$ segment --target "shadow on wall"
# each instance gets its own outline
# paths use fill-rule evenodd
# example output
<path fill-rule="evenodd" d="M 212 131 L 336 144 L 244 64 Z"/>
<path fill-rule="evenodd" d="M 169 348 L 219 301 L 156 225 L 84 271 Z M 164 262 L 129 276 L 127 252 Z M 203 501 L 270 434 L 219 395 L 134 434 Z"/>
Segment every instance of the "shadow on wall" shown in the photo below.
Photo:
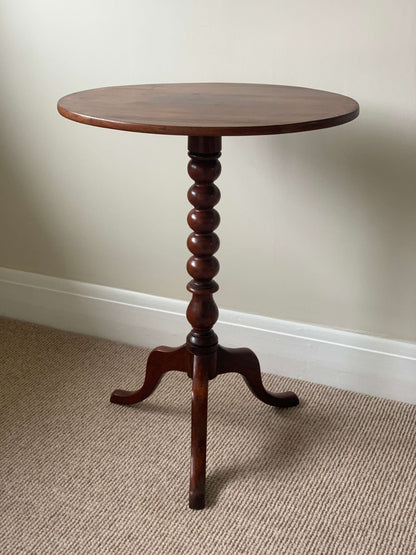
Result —
<path fill-rule="evenodd" d="M 328 268 L 324 261 L 314 258 L 316 253 L 306 256 L 302 238 L 297 235 L 297 241 L 287 247 L 293 249 L 292 255 L 301 257 L 307 279 L 312 278 L 317 298 L 327 295 L 328 289 L 335 286 L 334 295 L 348 295 L 347 286 L 352 284 L 356 313 L 362 310 L 372 314 L 372 324 L 370 328 L 363 327 L 363 332 L 416 341 L 416 220 L 415 216 L 416 196 L 416 128 L 408 121 L 389 122 L 386 116 L 373 110 L 369 115 L 363 110 L 358 120 L 341 127 L 313 132 L 273 137 L 266 155 L 271 163 L 276 149 L 284 150 L 286 173 L 293 182 L 279 184 L 279 196 L 292 195 L 284 189 L 295 189 L 291 202 L 303 205 L 300 216 L 308 220 L 299 233 L 311 234 L 318 251 L 320 239 L 331 246 L 325 251 L 334 254 L 332 275 L 328 275 Z M 337 271 L 345 271 L 351 278 L 350 282 L 341 274 L 337 290 Z M 354 268 L 348 268 L 349 261 L 356 264 Z M 314 221 L 320 230 L 316 234 Z M 346 320 L 345 328 L 351 327 Z"/>

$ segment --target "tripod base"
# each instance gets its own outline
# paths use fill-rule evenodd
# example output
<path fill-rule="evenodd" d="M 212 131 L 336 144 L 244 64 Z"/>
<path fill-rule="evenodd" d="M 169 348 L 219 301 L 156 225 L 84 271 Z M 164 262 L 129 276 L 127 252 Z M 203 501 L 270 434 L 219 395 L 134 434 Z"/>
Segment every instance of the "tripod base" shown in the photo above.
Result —
<path fill-rule="evenodd" d="M 191 468 L 190 479 L 189 506 L 193 509 L 202 509 L 205 505 L 206 449 L 207 435 L 207 418 L 208 382 L 219 374 L 234 372 L 242 375 L 249 388 L 258 399 L 269 405 L 284 408 L 295 406 L 299 404 L 298 398 L 294 392 L 272 393 L 268 392 L 263 386 L 259 362 L 254 352 L 247 348 L 231 349 L 222 347 L 218 345 L 207 354 L 194 354 L 184 345 L 178 348 L 158 347 L 150 353 L 147 363 L 144 384 L 138 391 L 115 390 L 112 394 L 110 399 L 112 403 L 127 405 L 134 404 L 144 400 L 154 392 L 164 373 L 175 370 L 187 373 L 192 380 Z"/>

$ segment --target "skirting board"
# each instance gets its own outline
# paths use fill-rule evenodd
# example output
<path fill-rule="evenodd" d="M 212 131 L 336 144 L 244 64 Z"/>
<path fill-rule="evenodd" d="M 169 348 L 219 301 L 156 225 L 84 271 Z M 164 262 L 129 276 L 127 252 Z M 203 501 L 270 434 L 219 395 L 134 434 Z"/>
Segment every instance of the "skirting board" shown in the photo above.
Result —
<path fill-rule="evenodd" d="M 263 371 L 354 391 L 416 404 L 416 344 L 403 342 L 338 330 L 220 309 L 220 316 L 215 328 L 222 345 L 230 347 L 250 347 L 258 355 Z M 149 348 L 162 344 L 174 346 L 182 344 L 189 329 L 185 316 L 187 302 L 103 286 L 4 268 L 0 268 L 0 315 L 20 320 L 29 321 L 56 328 L 95 336 Z"/>

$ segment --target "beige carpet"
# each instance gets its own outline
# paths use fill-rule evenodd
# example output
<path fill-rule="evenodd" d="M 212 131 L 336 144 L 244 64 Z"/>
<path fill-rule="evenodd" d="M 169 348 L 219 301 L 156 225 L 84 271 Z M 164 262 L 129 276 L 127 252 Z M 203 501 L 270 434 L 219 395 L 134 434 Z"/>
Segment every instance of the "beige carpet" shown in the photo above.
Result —
<path fill-rule="evenodd" d="M 187 508 L 190 437 L 190 379 L 180 373 L 169 373 L 151 398 L 131 408 L 109 404 L 109 393 L 116 387 L 136 388 L 141 385 L 147 352 L 138 348 L 0 318 L 1 445 L 0 554 L 161 554 L 324 554 L 416 554 L 416 407 L 266 374 L 264 383 L 273 390 L 292 389 L 300 394 L 301 406 L 281 411 L 260 403 L 247 389 L 240 375 L 221 376 L 210 383 L 208 444 L 208 508 L 198 512 Z"/>

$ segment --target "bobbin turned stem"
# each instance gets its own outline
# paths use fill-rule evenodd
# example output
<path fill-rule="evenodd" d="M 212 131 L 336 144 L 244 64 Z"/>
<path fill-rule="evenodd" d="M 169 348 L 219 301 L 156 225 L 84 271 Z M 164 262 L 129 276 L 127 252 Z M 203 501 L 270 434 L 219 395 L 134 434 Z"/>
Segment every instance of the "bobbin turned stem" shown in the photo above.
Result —
<path fill-rule="evenodd" d="M 219 340 L 212 329 L 218 317 L 218 309 L 212 295 L 218 290 L 218 285 L 213 279 L 219 271 L 219 264 L 217 259 L 213 256 L 219 247 L 219 238 L 214 232 L 220 222 L 219 213 L 213 208 L 220 200 L 220 192 L 214 181 L 221 174 L 221 165 L 218 159 L 221 153 L 221 137 L 189 137 L 188 142 L 189 155 L 191 159 L 188 164 L 188 174 L 194 181 L 188 192 L 188 199 L 194 208 L 188 213 L 188 223 L 193 231 L 188 238 L 187 245 L 192 254 L 187 264 L 187 270 L 193 279 L 188 284 L 187 288 L 193 295 L 187 310 L 187 318 L 192 327 L 187 339 L 187 346 L 190 352 L 197 354 L 206 354 L 215 350 Z"/>

